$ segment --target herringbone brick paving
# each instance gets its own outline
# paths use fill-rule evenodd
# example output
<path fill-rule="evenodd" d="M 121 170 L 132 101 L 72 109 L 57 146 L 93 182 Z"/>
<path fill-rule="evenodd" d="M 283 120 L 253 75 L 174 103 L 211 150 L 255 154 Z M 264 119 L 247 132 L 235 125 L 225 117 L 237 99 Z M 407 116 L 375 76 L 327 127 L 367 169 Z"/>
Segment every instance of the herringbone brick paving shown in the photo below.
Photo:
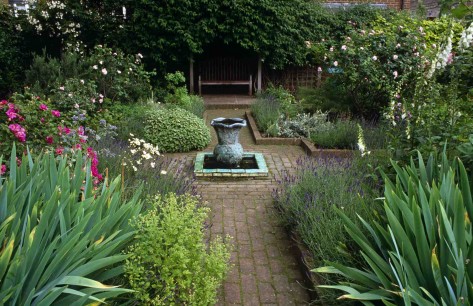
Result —
<path fill-rule="evenodd" d="M 269 178 L 263 179 L 212 179 L 199 179 L 194 183 L 196 188 L 211 209 L 211 224 L 208 235 L 212 237 L 229 235 L 233 237 L 234 248 L 231 258 L 232 268 L 219 293 L 219 301 L 216 305 L 307 305 L 309 301 L 309 295 L 303 285 L 303 278 L 290 240 L 280 220 L 272 202 L 271 193 L 275 187 L 275 178 L 279 178 L 283 171 L 294 171 L 297 159 L 305 155 L 303 150 L 296 146 L 256 146 L 247 127 L 243 128 L 240 134 L 240 142 L 243 146 L 245 151 L 259 152 L 263 153 L 270 172 Z M 207 124 L 215 117 L 244 117 L 244 110 L 207 110 Z M 192 165 L 196 152 L 187 154 L 173 154 L 172 158 L 178 158 L 182 164 Z M 212 142 L 206 150 L 211 152 L 216 143 L 216 136 L 212 129 Z"/>

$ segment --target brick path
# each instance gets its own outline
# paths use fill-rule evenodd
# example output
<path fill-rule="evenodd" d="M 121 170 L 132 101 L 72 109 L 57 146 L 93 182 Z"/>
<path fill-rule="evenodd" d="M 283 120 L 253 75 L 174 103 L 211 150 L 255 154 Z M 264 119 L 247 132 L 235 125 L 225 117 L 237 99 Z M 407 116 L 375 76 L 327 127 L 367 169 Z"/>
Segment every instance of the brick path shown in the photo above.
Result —
<path fill-rule="evenodd" d="M 255 146 L 247 127 L 240 132 L 240 142 L 243 146 L 245 151 L 263 152 L 271 175 L 266 179 L 211 180 L 199 179 L 195 184 L 199 192 L 212 210 L 210 237 L 228 235 L 232 236 L 235 248 L 231 258 L 232 269 L 219 293 L 219 301 L 217 305 L 308 305 L 309 297 L 307 292 L 302 285 L 303 279 L 287 233 L 283 227 L 272 202 L 271 193 L 275 185 L 273 177 L 279 178 L 283 171 L 294 171 L 296 160 L 304 154 L 303 150 L 296 146 Z M 208 110 L 207 115 L 208 121 L 217 117 L 243 117 L 244 110 Z M 186 159 L 186 164 L 191 164 L 196 154 L 179 154 L 180 158 Z M 212 128 L 212 142 L 206 151 L 212 151 L 217 139 Z"/>

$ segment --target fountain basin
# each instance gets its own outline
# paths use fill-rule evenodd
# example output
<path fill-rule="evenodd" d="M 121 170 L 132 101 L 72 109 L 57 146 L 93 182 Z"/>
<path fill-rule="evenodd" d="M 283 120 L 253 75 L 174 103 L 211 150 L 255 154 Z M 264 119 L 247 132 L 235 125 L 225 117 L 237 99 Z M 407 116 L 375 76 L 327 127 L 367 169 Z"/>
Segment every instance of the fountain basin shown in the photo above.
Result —
<path fill-rule="evenodd" d="M 237 167 L 226 165 L 217 161 L 213 153 L 209 152 L 204 152 L 202 153 L 198 153 L 195 161 L 194 172 L 197 177 L 263 177 L 268 176 L 268 169 L 262 153 L 253 153 L 249 152 L 243 153 L 243 158 Z"/>

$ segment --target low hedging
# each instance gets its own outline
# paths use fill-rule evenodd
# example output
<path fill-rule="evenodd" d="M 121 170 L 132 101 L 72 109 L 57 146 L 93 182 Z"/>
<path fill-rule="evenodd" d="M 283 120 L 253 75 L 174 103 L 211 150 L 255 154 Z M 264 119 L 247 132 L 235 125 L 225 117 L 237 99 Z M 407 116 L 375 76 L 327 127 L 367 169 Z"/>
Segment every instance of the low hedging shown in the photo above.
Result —
<path fill-rule="evenodd" d="M 211 139 L 210 132 L 204 121 L 193 114 L 183 109 L 176 107 L 165 107 L 154 109 L 147 112 L 144 125 L 144 137 L 148 142 L 158 146 L 160 151 L 165 152 L 187 152 L 193 150 L 199 150 L 204 148 L 209 144 Z"/>

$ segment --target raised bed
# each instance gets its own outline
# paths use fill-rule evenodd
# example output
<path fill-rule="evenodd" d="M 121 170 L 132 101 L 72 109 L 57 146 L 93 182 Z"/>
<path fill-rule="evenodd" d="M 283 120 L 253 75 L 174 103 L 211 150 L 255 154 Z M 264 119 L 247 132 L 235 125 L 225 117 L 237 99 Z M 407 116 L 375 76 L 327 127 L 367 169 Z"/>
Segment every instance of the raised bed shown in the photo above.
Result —
<path fill-rule="evenodd" d="M 259 131 L 257 127 L 256 122 L 254 118 L 250 112 L 245 112 L 249 128 L 252 134 L 254 140 L 257 145 L 297 145 L 302 147 L 306 152 L 309 156 L 322 157 L 338 157 L 343 158 L 352 157 L 358 150 L 331 149 L 325 149 L 317 148 L 310 140 L 303 138 L 292 138 L 270 137 L 263 137 Z"/>

